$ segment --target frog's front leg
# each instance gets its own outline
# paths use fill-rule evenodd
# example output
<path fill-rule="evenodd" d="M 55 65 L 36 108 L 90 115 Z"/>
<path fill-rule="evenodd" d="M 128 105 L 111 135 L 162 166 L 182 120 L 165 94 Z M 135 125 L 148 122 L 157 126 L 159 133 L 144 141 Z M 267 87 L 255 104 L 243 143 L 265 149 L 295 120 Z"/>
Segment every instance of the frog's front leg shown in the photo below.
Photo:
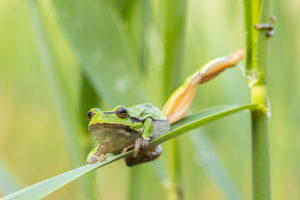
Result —
<path fill-rule="evenodd" d="M 106 160 L 105 154 L 104 150 L 102 146 L 99 145 L 93 149 L 89 154 L 87 158 L 87 162 L 88 164 L 92 164 L 99 161 L 102 162 Z"/>
<path fill-rule="evenodd" d="M 153 121 L 151 117 L 147 117 L 145 120 L 143 130 L 142 128 L 142 133 L 141 137 L 136 140 L 135 143 L 134 148 L 134 152 L 133 156 L 136 158 L 139 152 L 140 151 L 147 148 L 149 145 L 149 143 L 153 134 Z"/>
<path fill-rule="evenodd" d="M 134 146 L 134 151 L 133 155 L 129 155 L 125 157 L 125 162 L 127 166 L 133 166 L 142 163 L 154 160 L 155 159 L 160 156 L 162 149 L 160 145 L 150 146 L 149 145 L 150 140 L 153 135 L 153 121 L 151 117 L 146 118 L 146 119 L 144 123 L 144 128 L 143 126 L 141 137 L 136 140 Z M 130 144 L 129 146 L 124 148 L 122 152 L 126 151 L 132 147 Z"/>

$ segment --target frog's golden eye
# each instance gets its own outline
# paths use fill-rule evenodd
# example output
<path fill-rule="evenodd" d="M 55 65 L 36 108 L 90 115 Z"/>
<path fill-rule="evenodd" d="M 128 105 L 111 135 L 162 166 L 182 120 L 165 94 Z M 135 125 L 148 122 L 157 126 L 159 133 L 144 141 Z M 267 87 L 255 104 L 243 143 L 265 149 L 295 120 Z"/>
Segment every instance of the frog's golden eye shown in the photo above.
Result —
<path fill-rule="evenodd" d="M 126 108 L 124 107 L 121 107 L 117 108 L 116 112 L 117 116 L 121 118 L 125 118 L 128 117 L 128 112 Z"/>
<path fill-rule="evenodd" d="M 87 117 L 88 115 L 88 118 L 90 121 L 95 113 L 93 111 L 89 111 Z"/>

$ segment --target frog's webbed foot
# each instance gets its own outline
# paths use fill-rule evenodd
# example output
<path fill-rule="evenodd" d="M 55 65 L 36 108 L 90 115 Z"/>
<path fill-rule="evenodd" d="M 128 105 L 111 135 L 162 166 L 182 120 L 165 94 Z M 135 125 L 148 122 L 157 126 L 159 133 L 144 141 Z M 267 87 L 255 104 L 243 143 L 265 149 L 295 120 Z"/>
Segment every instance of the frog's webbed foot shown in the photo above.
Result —
<path fill-rule="evenodd" d="M 87 161 L 88 164 L 92 164 L 98 162 L 98 161 L 103 162 L 106 160 L 106 156 L 103 154 L 99 155 L 101 156 L 95 155 L 91 156 Z"/>
<path fill-rule="evenodd" d="M 154 160 L 155 159 L 161 155 L 162 149 L 160 145 L 156 145 L 149 148 L 138 151 L 137 155 L 136 156 L 132 155 L 125 157 L 125 162 L 127 166 L 133 166 L 142 163 Z"/>
<path fill-rule="evenodd" d="M 87 163 L 90 164 L 91 164 L 95 163 L 99 161 L 102 162 L 106 160 L 106 158 L 103 148 L 100 147 L 102 146 L 99 146 L 95 148 L 89 153 L 87 160 Z"/>
<path fill-rule="evenodd" d="M 148 148 L 149 147 L 149 143 L 151 139 L 152 138 L 142 137 L 140 138 L 138 138 L 135 143 L 134 146 L 134 151 L 133 156 L 136 157 L 138 156 L 139 152 Z"/>

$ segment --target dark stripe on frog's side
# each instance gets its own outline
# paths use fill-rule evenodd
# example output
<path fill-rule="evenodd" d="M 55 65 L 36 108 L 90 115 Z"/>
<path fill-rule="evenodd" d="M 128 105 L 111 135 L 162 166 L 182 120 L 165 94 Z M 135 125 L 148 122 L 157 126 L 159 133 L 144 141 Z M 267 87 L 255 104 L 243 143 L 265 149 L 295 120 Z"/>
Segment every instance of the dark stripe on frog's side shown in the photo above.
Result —
<path fill-rule="evenodd" d="M 150 116 L 143 118 L 143 119 L 135 117 L 131 117 L 129 114 L 128 117 L 132 122 L 143 122 L 148 118 L 150 118 L 154 121 L 158 121 L 155 119 Z M 103 114 L 116 114 L 116 112 L 114 111 L 106 111 L 108 112 L 103 112 Z"/>

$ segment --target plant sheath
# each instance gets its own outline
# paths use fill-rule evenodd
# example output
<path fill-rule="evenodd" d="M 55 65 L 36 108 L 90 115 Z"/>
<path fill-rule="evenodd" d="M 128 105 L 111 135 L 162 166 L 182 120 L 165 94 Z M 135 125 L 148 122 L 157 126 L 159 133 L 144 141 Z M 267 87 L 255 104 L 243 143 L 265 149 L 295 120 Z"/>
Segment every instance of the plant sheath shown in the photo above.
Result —
<path fill-rule="evenodd" d="M 271 199 L 270 192 L 269 145 L 269 133 L 268 124 L 270 109 L 268 103 L 266 80 L 267 63 L 268 45 L 269 37 L 265 37 L 268 30 L 257 30 L 253 27 L 258 23 L 268 23 L 270 15 L 269 17 L 270 0 L 243 0 L 244 7 L 244 11 L 246 50 L 246 70 L 249 86 L 251 90 L 251 100 L 253 104 L 259 104 L 260 106 L 251 110 L 252 130 L 252 163 L 253 197 L 254 200 L 267 200 Z"/>

